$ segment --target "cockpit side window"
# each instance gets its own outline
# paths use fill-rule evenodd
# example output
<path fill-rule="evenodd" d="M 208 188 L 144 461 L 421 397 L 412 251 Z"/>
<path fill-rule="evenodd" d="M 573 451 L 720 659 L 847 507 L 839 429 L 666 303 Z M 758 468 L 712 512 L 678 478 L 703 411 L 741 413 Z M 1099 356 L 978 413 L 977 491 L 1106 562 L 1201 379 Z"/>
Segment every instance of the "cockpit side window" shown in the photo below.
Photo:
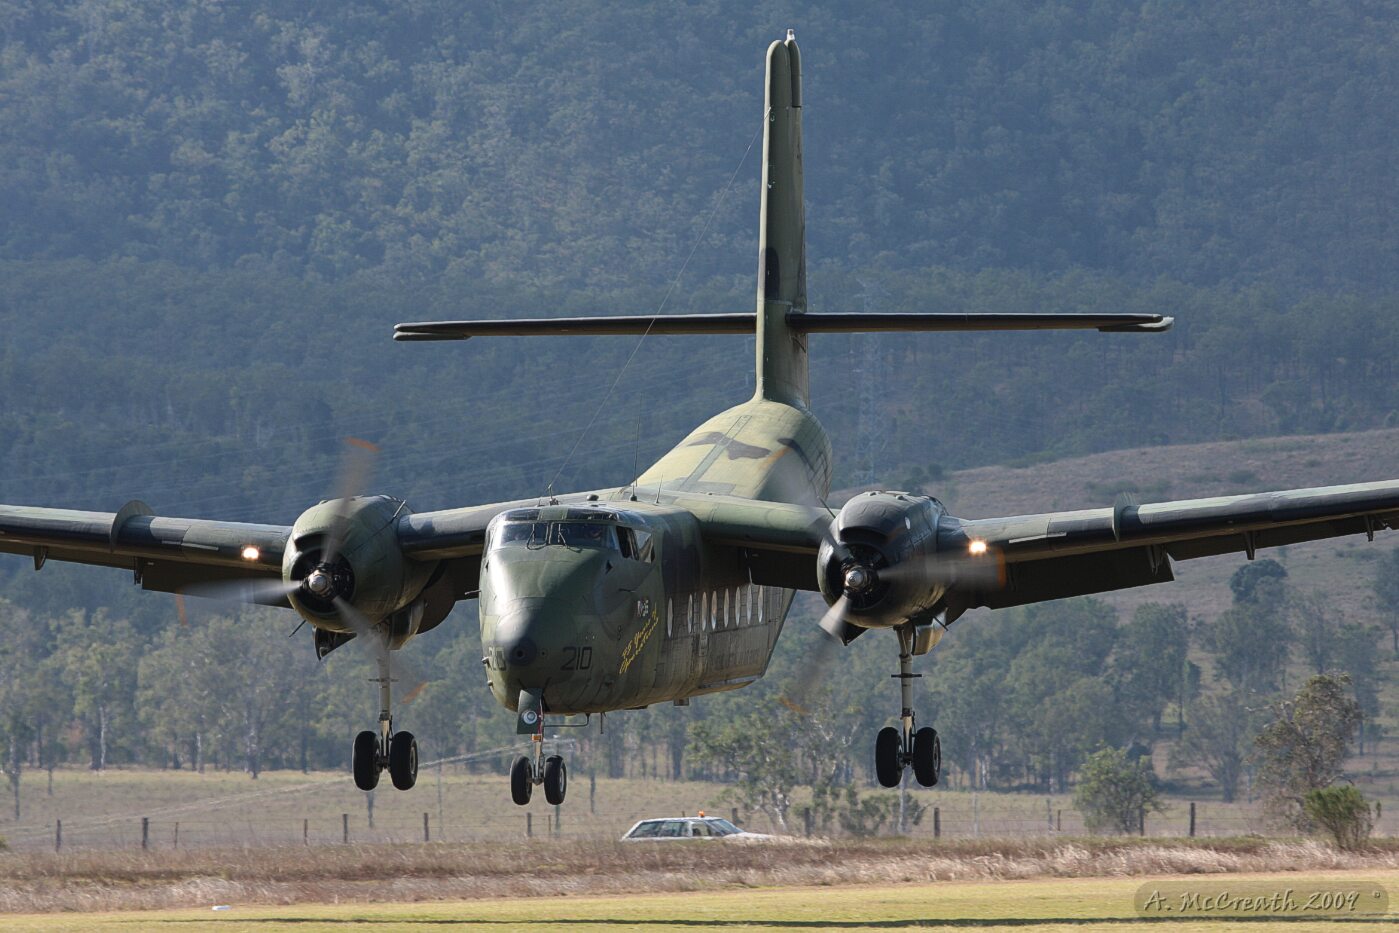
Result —
<path fill-rule="evenodd" d="M 616 531 L 614 526 L 597 523 L 575 522 L 558 522 L 553 525 L 553 536 L 550 542 L 570 547 L 618 550 Z"/>

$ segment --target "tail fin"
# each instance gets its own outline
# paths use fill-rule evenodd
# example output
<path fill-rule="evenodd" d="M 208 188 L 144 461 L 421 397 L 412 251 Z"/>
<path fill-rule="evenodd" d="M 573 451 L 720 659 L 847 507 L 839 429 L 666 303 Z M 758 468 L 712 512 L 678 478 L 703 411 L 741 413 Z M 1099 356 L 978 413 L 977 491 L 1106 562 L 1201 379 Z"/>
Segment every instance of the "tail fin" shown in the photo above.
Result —
<path fill-rule="evenodd" d="M 786 40 L 773 41 L 767 52 L 758 276 L 756 301 L 757 377 L 755 397 L 805 405 L 809 400 L 807 347 L 805 334 L 788 326 L 788 315 L 805 313 L 807 301 L 803 191 L 801 110 L 802 104 L 800 54 L 791 29 Z"/>

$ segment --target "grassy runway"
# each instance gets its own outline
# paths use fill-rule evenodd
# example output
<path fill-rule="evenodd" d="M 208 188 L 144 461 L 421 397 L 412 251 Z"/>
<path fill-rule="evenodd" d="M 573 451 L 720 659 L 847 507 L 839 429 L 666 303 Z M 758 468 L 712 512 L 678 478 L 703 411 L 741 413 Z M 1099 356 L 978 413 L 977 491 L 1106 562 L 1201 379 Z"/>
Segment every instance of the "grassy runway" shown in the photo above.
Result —
<path fill-rule="evenodd" d="M 585 930 L 595 933 L 647 930 L 781 931 L 786 930 L 882 931 L 908 929 L 1000 931 L 1118 931 L 1138 929 L 1190 933 L 1284 929 L 1290 933 L 1394 927 L 1399 917 L 1392 907 L 1388 916 L 1335 920 L 1227 919 L 1146 920 L 1137 915 L 1132 899 L 1144 878 L 1072 878 L 1051 880 L 753 889 L 658 895 L 502 899 L 406 904 L 321 904 L 200 910 L 5 916 L 4 929 L 10 933 L 37 931 L 178 931 L 207 928 L 225 933 L 290 929 L 303 933 L 342 933 L 347 930 L 402 931 L 446 929 L 515 930 Z M 1247 879 L 1276 880 L 1279 885 L 1297 887 L 1309 881 L 1330 884 L 1378 884 L 1399 893 L 1399 871 L 1188 877 L 1191 882 L 1236 884 Z"/>

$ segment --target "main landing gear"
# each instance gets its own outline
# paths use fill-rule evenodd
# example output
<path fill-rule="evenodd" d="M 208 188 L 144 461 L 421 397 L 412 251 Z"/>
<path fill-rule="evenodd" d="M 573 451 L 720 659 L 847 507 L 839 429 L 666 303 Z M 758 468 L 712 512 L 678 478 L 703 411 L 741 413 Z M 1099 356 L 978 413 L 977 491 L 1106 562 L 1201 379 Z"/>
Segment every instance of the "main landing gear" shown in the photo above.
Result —
<path fill-rule="evenodd" d="M 379 731 L 366 730 L 359 733 L 354 740 L 352 760 L 355 784 L 360 790 L 369 791 L 376 787 L 382 771 L 387 770 L 396 789 L 409 790 L 415 785 L 418 768 L 418 750 L 415 737 L 408 731 L 394 732 L 392 728 L 390 651 L 386 639 L 377 639 L 376 657 L 378 676 L 372 680 L 379 684 L 380 704 Z"/>
<path fill-rule="evenodd" d="M 544 717 L 542 707 L 537 711 L 525 710 L 526 718 L 532 713 L 536 716 L 537 730 L 530 736 L 534 746 L 533 760 L 530 756 L 519 756 L 512 764 L 510 771 L 511 794 L 514 803 L 523 806 L 529 804 L 535 786 L 543 784 L 546 801 L 553 806 L 564 803 L 567 787 L 567 770 L 563 757 L 557 754 L 546 756 L 544 746 Z"/>
<path fill-rule="evenodd" d="M 900 673 L 892 676 L 900 681 L 902 706 L 901 717 L 901 728 L 885 727 L 877 735 L 875 753 L 875 768 L 878 781 L 882 786 L 891 788 L 900 785 L 904 768 L 911 765 L 918 783 L 928 788 L 938 783 L 941 764 L 940 740 L 936 731 L 930 727 L 915 729 L 915 717 L 912 707 L 913 679 L 922 676 L 911 672 L 915 631 L 913 624 L 904 624 L 895 629 L 899 639 Z"/>

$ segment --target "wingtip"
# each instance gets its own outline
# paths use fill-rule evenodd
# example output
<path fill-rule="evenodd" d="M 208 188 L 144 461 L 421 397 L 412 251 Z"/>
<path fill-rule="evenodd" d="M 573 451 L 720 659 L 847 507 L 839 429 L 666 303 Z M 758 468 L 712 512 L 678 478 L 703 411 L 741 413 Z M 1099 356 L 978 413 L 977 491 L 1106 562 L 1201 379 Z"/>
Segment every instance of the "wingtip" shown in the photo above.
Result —
<path fill-rule="evenodd" d="M 1170 330 L 1174 323 L 1174 316 L 1155 315 L 1155 320 L 1114 325 L 1109 325 L 1097 328 L 1100 332 L 1109 333 L 1117 332 L 1122 333 L 1161 333 Z"/>

